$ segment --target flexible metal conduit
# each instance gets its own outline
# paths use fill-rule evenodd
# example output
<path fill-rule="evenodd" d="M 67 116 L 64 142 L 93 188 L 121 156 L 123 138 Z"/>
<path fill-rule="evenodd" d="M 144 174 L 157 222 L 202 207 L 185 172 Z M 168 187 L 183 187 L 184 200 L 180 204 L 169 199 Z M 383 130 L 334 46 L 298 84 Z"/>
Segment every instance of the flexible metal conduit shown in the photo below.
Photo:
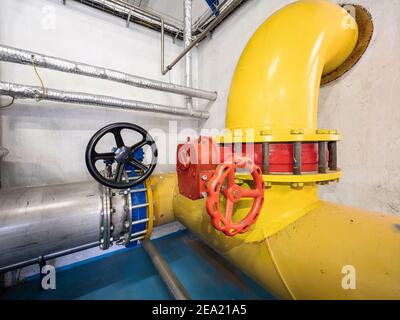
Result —
<path fill-rule="evenodd" d="M 30 65 L 34 62 L 36 66 L 48 69 L 75 74 L 108 80 L 142 88 L 163 91 L 177 94 L 214 101 L 217 97 L 217 93 L 183 86 L 137 76 L 114 70 L 101 67 L 68 60 L 7 46 L 0 45 L 0 60 L 20 64 Z"/>
<path fill-rule="evenodd" d="M 70 92 L 47 88 L 43 96 L 42 88 L 37 86 L 30 86 L 12 83 L 0 82 L 0 95 L 6 95 L 17 98 L 39 99 L 66 103 L 90 105 L 95 106 L 117 108 L 121 109 L 154 112 L 202 119 L 206 119 L 209 117 L 209 113 L 205 111 L 188 110 L 188 109 L 163 105 L 133 100 L 122 99 L 114 97 L 77 92 Z"/>

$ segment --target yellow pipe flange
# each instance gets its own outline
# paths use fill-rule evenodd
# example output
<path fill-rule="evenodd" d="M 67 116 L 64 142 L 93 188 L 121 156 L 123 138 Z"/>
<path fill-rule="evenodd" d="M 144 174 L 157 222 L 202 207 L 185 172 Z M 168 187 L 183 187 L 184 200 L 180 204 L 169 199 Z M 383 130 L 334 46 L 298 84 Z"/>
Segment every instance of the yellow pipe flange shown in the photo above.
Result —
<path fill-rule="evenodd" d="M 279 132 L 268 130 L 262 130 L 252 131 L 248 129 L 235 129 L 234 132 L 227 132 L 222 135 L 214 137 L 215 141 L 218 143 L 232 144 L 233 143 L 248 143 L 277 142 L 281 143 L 286 142 L 315 142 L 324 141 L 328 142 L 333 141 L 338 141 L 342 140 L 342 137 L 338 130 L 321 129 L 313 130 L 294 129 L 281 132 Z"/>
<path fill-rule="evenodd" d="M 337 171 L 331 171 L 324 174 L 312 173 L 304 173 L 300 175 L 284 174 L 273 174 L 263 175 L 264 182 L 269 183 L 300 183 L 323 182 L 336 182 L 340 179 L 341 175 L 341 171 L 339 170 Z M 252 179 L 251 175 L 239 173 L 234 176 L 238 179 L 247 181 Z"/>

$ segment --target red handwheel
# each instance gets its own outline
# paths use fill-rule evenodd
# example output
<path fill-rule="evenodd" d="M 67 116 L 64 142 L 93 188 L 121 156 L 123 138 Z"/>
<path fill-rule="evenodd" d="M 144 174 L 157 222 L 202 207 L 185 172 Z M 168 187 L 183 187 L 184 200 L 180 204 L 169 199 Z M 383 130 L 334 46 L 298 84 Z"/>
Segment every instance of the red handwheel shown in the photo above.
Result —
<path fill-rule="evenodd" d="M 218 230 L 223 232 L 228 236 L 233 236 L 239 233 L 245 233 L 256 221 L 262 208 L 264 200 L 264 184 L 261 169 L 249 158 L 245 157 L 235 156 L 234 161 L 228 160 L 224 163 L 218 166 L 215 173 L 207 186 L 207 196 L 206 205 L 207 211 L 211 218 L 213 226 Z M 241 221 L 234 223 L 232 217 L 235 203 L 239 202 L 243 198 L 254 198 L 253 203 L 249 212 Z M 251 173 L 254 181 L 254 189 L 246 189 L 241 187 L 235 183 L 235 173 L 237 168 L 245 169 Z M 220 206 L 220 194 L 222 193 L 226 199 L 226 205 L 225 214 L 222 214 Z"/>

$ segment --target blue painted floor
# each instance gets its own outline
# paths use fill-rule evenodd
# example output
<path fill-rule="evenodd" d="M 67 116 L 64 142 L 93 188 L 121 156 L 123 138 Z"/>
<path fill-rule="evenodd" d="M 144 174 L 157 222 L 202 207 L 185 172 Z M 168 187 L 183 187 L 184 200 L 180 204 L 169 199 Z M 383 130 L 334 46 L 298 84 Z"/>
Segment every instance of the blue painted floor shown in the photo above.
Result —
<path fill-rule="evenodd" d="M 168 299 L 172 298 L 142 247 L 136 247 L 122 250 L 57 269 L 56 290 L 41 290 L 39 276 L 30 277 L 24 284 L 7 289 L 0 299 L 145 299 Z M 153 241 L 155 245 L 187 290 L 193 299 L 274 299 L 274 297 L 246 276 L 236 268 L 221 258 L 188 231 L 181 231 Z"/>

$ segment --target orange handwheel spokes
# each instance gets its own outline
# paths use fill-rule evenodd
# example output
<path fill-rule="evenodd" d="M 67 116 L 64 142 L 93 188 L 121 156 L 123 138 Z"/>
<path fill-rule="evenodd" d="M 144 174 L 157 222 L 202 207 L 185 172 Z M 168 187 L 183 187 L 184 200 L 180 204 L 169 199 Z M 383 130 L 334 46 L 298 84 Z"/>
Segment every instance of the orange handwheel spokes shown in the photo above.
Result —
<path fill-rule="evenodd" d="M 235 156 L 234 161 L 231 159 L 218 166 L 207 187 L 207 199 L 206 203 L 207 211 L 211 218 L 212 223 L 215 228 L 229 236 L 233 236 L 239 233 L 245 233 L 253 223 L 255 223 L 262 208 L 264 200 L 264 183 L 262 177 L 262 173 L 259 167 L 249 158 L 245 157 Z M 248 214 L 240 222 L 236 223 L 232 222 L 232 217 L 235 203 L 239 202 L 243 198 L 253 198 L 253 204 Z M 235 172 L 237 168 L 246 169 L 251 173 L 254 181 L 254 189 L 246 189 L 241 187 L 235 183 Z M 220 206 L 220 193 L 226 198 L 226 203 L 225 214 L 222 214 Z M 224 185 L 226 179 L 226 188 Z"/>

